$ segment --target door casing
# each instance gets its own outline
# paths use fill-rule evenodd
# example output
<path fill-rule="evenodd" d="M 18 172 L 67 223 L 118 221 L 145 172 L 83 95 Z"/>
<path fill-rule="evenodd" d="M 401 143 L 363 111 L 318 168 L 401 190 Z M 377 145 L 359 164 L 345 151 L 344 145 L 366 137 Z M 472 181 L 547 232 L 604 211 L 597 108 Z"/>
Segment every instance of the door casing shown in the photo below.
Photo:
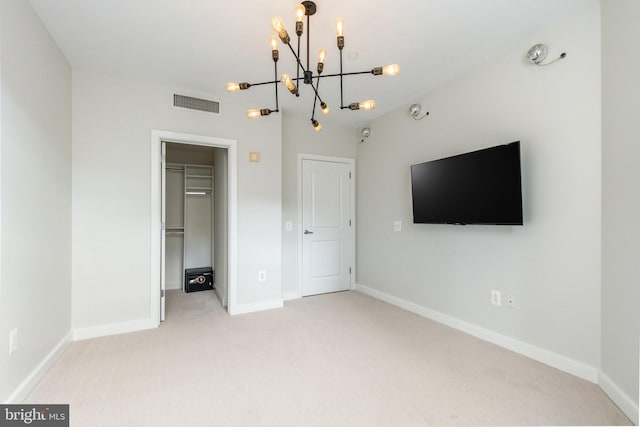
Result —
<path fill-rule="evenodd" d="M 349 208 L 351 213 L 350 217 L 352 218 L 351 237 L 353 243 L 350 255 L 352 268 L 350 279 L 350 290 L 355 289 L 356 271 L 356 247 L 355 243 L 356 229 L 356 211 L 355 207 L 356 193 L 356 182 L 355 159 L 339 157 L 316 155 L 312 154 L 298 153 L 298 212 L 297 231 L 298 235 L 297 240 L 297 297 L 302 299 L 303 289 L 302 285 L 303 279 L 303 199 L 302 170 L 303 160 L 312 160 L 348 164 L 351 172 L 350 189 L 351 195 Z"/>
<path fill-rule="evenodd" d="M 162 155 L 161 150 L 162 142 L 167 142 L 223 148 L 227 148 L 228 156 L 227 180 L 228 186 L 227 200 L 228 206 L 227 214 L 228 240 L 228 274 L 227 310 L 229 314 L 235 314 L 237 303 L 237 233 L 237 219 L 238 215 L 237 202 L 237 140 L 207 136 L 186 134 L 159 130 L 152 130 L 151 143 L 151 241 L 150 302 L 150 316 L 153 324 L 160 325 L 160 315 L 161 233 L 161 199 L 162 195 L 161 176 Z"/>

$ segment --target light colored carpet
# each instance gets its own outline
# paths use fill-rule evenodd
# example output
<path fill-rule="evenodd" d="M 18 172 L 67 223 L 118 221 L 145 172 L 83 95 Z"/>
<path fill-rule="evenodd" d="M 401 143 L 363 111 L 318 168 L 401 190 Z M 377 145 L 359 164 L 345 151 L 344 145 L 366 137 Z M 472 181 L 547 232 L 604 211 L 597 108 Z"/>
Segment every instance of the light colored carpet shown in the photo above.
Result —
<path fill-rule="evenodd" d="M 211 291 L 188 294 L 175 291 L 168 293 L 167 320 L 159 329 L 74 342 L 28 398 L 26 403 L 69 403 L 72 426 L 391 426 L 464 425 L 631 425 L 631 423 L 597 386 L 504 349 L 400 309 L 357 292 L 342 292 L 287 302 L 284 309 L 228 317 Z"/>

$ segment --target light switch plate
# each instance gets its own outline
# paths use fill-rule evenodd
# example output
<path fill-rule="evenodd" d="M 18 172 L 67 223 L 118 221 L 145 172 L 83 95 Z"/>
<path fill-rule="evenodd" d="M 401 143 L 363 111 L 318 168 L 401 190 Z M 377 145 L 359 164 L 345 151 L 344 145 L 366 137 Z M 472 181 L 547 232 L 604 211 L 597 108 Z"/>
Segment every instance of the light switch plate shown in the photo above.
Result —
<path fill-rule="evenodd" d="M 402 222 L 400 221 L 394 221 L 393 226 L 394 224 L 394 231 L 398 232 L 402 231 Z"/>
<path fill-rule="evenodd" d="M 256 162 L 256 163 L 260 162 L 260 152 L 250 152 L 249 161 L 252 162 Z"/>

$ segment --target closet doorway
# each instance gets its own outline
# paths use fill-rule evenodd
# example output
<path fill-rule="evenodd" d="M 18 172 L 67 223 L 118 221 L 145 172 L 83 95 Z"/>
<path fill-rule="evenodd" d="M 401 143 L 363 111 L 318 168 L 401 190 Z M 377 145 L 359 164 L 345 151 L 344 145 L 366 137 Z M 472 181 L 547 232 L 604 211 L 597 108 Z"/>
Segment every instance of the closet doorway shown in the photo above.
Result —
<path fill-rule="evenodd" d="M 182 134 L 163 131 L 152 131 L 152 183 L 151 194 L 152 214 L 151 289 L 151 318 L 159 324 L 164 319 L 166 290 L 174 289 L 178 292 L 182 292 L 185 268 L 211 267 L 215 272 L 215 295 L 222 305 L 233 315 L 236 290 L 237 248 L 237 168 L 236 141 L 221 138 Z"/>
<path fill-rule="evenodd" d="M 164 282 L 166 291 L 177 290 L 186 291 L 185 270 L 212 268 L 215 281 L 214 291 L 223 306 L 227 307 L 227 290 L 226 277 L 227 253 L 226 248 L 228 239 L 226 213 L 227 209 L 227 195 L 226 174 L 228 157 L 226 148 L 163 142 L 164 166 L 165 176 L 163 181 L 164 243 Z M 164 303 L 161 307 L 161 321 L 165 319 Z"/>

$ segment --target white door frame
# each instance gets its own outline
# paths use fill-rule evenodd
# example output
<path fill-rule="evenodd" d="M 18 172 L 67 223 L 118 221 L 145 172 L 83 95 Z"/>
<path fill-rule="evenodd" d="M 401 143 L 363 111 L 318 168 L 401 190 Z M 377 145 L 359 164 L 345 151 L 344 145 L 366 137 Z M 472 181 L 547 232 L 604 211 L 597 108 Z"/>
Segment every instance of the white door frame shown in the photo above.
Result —
<path fill-rule="evenodd" d="M 161 140 L 161 221 L 161 247 L 160 270 L 160 322 L 165 321 L 166 297 L 166 217 L 166 197 L 167 193 L 166 186 L 166 142 Z"/>
<path fill-rule="evenodd" d="M 351 233 L 351 237 L 353 241 L 351 257 L 352 257 L 352 273 L 350 277 L 350 290 L 355 289 L 356 266 L 356 243 L 355 239 L 356 233 L 356 206 L 355 159 L 339 157 L 316 155 L 312 154 L 298 153 L 298 225 L 297 229 L 298 233 L 297 242 L 297 297 L 302 299 L 303 263 L 303 200 L 302 193 L 303 189 L 302 182 L 302 168 L 303 160 L 311 160 L 345 164 L 350 165 L 351 178 L 350 181 L 350 190 L 351 194 L 350 201 L 350 209 L 352 222 Z"/>
<path fill-rule="evenodd" d="M 151 264 L 150 279 L 150 316 L 153 324 L 160 325 L 160 315 L 161 233 L 161 198 L 163 189 L 161 187 L 161 166 L 162 162 L 161 147 L 163 141 L 175 143 L 223 148 L 228 149 L 228 166 L 227 170 L 228 190 L 228 224 L 228 292 L 227 313 L 234 314 L 237 303 L 237 166 L 237 140 L 206 136 L 186 134 L 159 130 L 152 130 L 151 141 Z"/>

